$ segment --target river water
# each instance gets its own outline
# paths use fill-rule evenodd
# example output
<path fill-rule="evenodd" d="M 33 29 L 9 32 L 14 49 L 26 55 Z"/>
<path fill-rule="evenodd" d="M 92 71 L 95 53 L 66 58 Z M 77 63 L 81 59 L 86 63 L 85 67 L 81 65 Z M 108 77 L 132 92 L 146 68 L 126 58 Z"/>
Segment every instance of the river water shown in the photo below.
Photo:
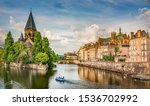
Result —
<path fill-rule="evenodd" d="M 57 67 L 52 70 L 48 70 L 47 72 L 43 71 L 32 70 L 26 69 L 16 69 L 9 68 L 5 69 L 1 67 L 0 68 L 0 88 L 3 89 L 22 89 L 20 88 L 27 89 L 129 89 L 145 88 L 143 89 L 150 88 L 150 81 L 142 81 L 133 79 L 129 77 L 127 77 L 121 74 L 105 71 L 92 68 L 75 65 L 67 64 L 57 64 Z M 66 80 L 65 82 L 59 82 L 55 81 L 55 78 L 59 76 L 64 76 Z"/>

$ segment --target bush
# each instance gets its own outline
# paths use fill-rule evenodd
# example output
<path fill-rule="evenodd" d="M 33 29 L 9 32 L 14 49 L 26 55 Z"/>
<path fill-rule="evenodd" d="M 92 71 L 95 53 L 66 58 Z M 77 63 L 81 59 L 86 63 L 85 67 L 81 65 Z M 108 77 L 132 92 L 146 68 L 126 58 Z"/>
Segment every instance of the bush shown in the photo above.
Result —
<path fill-rule="evenodd" d="M 103 55 L 103 60 L 106 61 L 114 61 L 114 56 L 108 55 Z"/>
<path fill-rule="evenodd" d="M 125 62 L 125 59 L 119 59 L 119 62 Z"/>
<path fill-rule="evenodd" d="M 45 53 L 41 53 L 41 52 L 37 54 L 35 58 L 35 62 L 39 64 L 46 64 L 48 62 L 49 58 L 47 54 Z"/>

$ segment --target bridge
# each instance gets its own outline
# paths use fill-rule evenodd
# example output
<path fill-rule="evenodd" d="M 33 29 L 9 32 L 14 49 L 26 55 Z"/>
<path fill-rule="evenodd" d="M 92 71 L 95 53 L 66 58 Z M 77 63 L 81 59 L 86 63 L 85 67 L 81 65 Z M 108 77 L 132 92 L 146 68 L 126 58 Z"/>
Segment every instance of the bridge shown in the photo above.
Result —
<path fill-rule="evenodd" d="M 59 60 L 58 63 L 61 64 L 79 64 L 81 62 L 78 60 Z"/>

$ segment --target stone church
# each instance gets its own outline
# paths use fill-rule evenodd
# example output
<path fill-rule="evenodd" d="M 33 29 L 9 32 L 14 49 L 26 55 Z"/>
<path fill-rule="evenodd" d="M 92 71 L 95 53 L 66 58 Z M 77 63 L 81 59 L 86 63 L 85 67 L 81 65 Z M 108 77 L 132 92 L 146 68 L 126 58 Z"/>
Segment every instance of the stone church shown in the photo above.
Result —
<path fill-rule="evenodd" d="M 18 40 L 18 41 L 22 41 L 26 43 L 24 44 L 26 44 L 28 48 L 32 48 L 34 40 L 34 33 L 37 31 L 34 20 L 32 13 L 32 12 L 31 10 L 26 24 L 26 25 L 24 29 L 25 37 L 24 37 L 22 33 L 20 37 Z"/>
<path fill-rule="evenodd" d="M 28 53 L 31 58 L 32 56 L 32 51 L 31 53 L 32 49 L 32 48 L 34 40 L 34 33 L 37 31 L 34 20 L 32 13 L 32 11 L 30 11 L 30 13 L 25 27 L 24 30 L 25 38 L 23 34 L 23 32 L 21 35 L 19 39 L 17 40 L 20 42 L 25 42 L 25 43 L 27 47 L 28 49 L 29 47 Z"/>

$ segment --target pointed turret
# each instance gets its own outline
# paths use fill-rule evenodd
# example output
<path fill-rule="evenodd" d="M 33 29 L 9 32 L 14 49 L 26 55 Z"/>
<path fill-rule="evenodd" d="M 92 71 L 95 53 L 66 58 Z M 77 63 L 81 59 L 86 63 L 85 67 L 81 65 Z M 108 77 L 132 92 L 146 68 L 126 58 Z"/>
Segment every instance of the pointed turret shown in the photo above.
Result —
<path fill-rule="evenodd" d="M 35 23 L 33 18 L 32 11 L 30 11 L 29 17 L 25 27 L 25 29 L 31 28 L 35 30 L 36 30 L 36 28 Z"/>
<path fill-rule="evenodd" d="M 25 40 L 30 39 L 33 41 L 34 39 L 34 34 L 37 30 L 36 29 L 35 23 L 33 18 L 32 11 L 30 11 L 29 17 L 25 27 Z"/>
<path fill-rule="evenodd" d="M 121 31 L 121 27 L 119 27 L 119 34 L 123 33 Z"/>
<path fill-rule="evenodd" d="M 20 38 L 19 37 L 18 41 L 24 41 L 23 33 L 21 33 Z"/>

